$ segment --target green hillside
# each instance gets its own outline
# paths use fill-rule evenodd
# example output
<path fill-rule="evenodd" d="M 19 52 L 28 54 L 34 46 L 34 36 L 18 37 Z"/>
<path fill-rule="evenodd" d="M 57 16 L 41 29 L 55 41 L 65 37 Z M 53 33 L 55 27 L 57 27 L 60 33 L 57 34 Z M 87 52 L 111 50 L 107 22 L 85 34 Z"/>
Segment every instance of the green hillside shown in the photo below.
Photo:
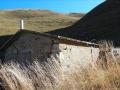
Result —
<path fill-rule="evenodd" d="M 43 32 L 56 29 L 59 28 L 65 27 L 70 25 L 74 23 L 75 22 L 81 18 L 79 17 L 71 16 L 69 15 L 61 14 L 46 10 L 9 10 L 7 11 L 0 11 L 0 35 L 7 34 L 12 34 L 16 32 L 19 28 L 19 21 L 20 19 L 24 19 L 25 23 L 25 29 L 27 29 L 37 31 Z"/>

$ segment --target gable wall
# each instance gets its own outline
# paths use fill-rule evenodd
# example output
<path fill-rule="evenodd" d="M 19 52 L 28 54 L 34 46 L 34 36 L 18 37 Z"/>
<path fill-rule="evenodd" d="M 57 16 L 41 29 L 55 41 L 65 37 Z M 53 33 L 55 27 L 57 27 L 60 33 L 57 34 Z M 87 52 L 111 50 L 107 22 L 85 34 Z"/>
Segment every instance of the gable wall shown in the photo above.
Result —
<path fill-rule="evenodd" d="M 44 36 L 40 35 L 38 35 L 30 33 L 24 33 L 26 34 L 22 34 L 18 40 L 17 40 L 6 50 L 5 59 L 8 60 L 15 58 L 16 60 L 16 58 L 19 59 L 23 59 L 23 62 L 25 58 L 30 58 L 28 59 L 32 58 L 41 60 L 41 61 L 46 58 L 50 56 L 49 55 L 51 52 L 52 39 L 49 37 Z"/>

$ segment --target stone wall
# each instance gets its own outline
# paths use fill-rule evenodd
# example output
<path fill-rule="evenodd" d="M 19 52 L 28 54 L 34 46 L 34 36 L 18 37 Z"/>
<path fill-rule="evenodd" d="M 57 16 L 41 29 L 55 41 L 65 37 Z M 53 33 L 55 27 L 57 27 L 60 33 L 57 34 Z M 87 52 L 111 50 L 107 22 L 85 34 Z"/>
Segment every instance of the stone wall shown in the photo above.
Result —
<path fill-rule="evenodd" d="M 80 65 L 87 67 L 85 66 L 88 66 L 89 63 L 93 63 L 98 59 L 99 53 L 99 49 L 97 48 L 89 47 L 81 46 L 77 46 L 64 44 L 60 44 L 59 46 L 60 50 L 60 61 L 64 69 L 67 70 L 78 68 L 76 67 Z"/>
<path fill-rule="evenodd" d="M 33 59 L 38 59 L 42 61 L 49 57 L 49 55 L 51 52 L 51 48 L 52 42 L 51 38 L 45 36 L 33 34 L 31 33 L 24 33 L 26 34 L 22 34 L 19 39 L 14 42 L 7 50 L 5 56 L 5 60 L 17 59 L 19 61 L 24 61 L 28 59 L 28 60 Z"/>

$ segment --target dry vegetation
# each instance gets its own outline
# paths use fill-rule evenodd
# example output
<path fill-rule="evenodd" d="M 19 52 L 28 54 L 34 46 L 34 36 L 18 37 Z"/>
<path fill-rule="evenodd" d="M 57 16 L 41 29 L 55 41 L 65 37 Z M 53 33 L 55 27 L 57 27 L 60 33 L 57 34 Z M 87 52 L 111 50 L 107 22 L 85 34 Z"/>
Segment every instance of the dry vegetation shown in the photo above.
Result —
<path fill-rule="evenodd" d="M 20 19 L 24 19 L 25 21 L 25 28 L 31 30 L 42 32 L 43 32 L 56 29 L 59 28 L 65 27 L 72 24 L 76 21 L 80 19 L 80 17 L 73 16 L 61 14 L 46 10 L 10 10 L 12 11 L 8 10 L 10 11 L 0 11 L 0 35 L 8 34 L 12 34 L 16 32 L 19 28 L 19 21 Z"/>
<path fill-rule="evenodd" d="M 95 67 L 86 68 L 88 69 L 82 67 L 78 70 L 77 70 L 70 75 L 69 76 L 67 75 L 62 86 L 60 87 L 61 89 L 59 90 L 120 90 L 120 68 L 119 64 L 113 62 L 109 63 L 108 64 L 108 68 L 105 70 L 102 69 L 102 67 L 101 69 L 97 63 Z"/>
<path fill-rule="evenodd" d="M 90 64 L 88 69 L 86 66 L 86 68 L 79 65 L 77 68 L 69 73 L 63 72 L 64 71 L 58 60 L 52 57 L 46 61 L 41 63 L 39 63 L 39 60 L 35 60 L 32 65 L 27 64 L 29 65 L 26 66 L 24 65 L 21 65 L 18 63 L 11 62 L 1 66 L 0 73 L 0 78 L 1 86 L 5 88 L 5 90 L 120 90 L 120 62 L 119 64 L 120 58 L 113 56 L 111 57 L 112 54 L 108 53 L 110 52 L 105 52 L 105 54 L 106 58 L 99 58 L 97 62 L 93 65 Z M 101 61 L 101 59 L 106 59 L 107 61 Z M 102 57 L 101 55 L 100 57 Z M 104 63 L 106 62 L 106 64 Z"/>

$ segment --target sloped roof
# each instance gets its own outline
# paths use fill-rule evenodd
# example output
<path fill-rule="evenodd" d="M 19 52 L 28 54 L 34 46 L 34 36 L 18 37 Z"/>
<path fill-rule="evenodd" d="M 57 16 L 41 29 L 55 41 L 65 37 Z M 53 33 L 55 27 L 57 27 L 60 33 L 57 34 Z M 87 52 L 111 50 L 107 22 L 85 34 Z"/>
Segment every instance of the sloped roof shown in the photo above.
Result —
<path fill-rule="evenodd" d="M 0 36 L 0 47 L 1 47 L 14 35 L 3 35 L 5 36 Z"/>
<path fill-rule="evenodd" d="M 76 39 L 80 40 L 89 41 L 106 40 L 112 40 L 116 42 L 118 44 L 120 44 L 120 14 L 120 0 L 108 0 L 104 2 L 96 7 L 81 19 L 77 22 L 71 26 L 64 28 L 58 29 L 54 31 L 48 32 L 49 33 L 54 35 L 58 35 L 67 37 Z"/>
<path fill-rule="evenodd" d="M 61 43 L 62 42 L 65 43 L 66 42 L 70 44 L 71 44 L 75 45 L 73 44 L 78 45 L 82 45 L 91 46 L 98 47 L 98 45 L 94 43 L 87 42 L 74 39 L 64 37 L 55 35 L 53 35 L 46 33 L 42 33 L 33 31 L 25 30 L 19 30 L 16 34 L 11 37 L 6 43 L 1 46 L 3 47 L 0 47 L 0 51 L 4 51 L 5 50 L 11 45 L 13 44 L 11 43 L 13 43 L 17 40 L 18 40 L 21 35 L 26 33 L 30 33 L 38 35 L 41 35 L 49 37 L 53 39 L 59 39 Z"/>

